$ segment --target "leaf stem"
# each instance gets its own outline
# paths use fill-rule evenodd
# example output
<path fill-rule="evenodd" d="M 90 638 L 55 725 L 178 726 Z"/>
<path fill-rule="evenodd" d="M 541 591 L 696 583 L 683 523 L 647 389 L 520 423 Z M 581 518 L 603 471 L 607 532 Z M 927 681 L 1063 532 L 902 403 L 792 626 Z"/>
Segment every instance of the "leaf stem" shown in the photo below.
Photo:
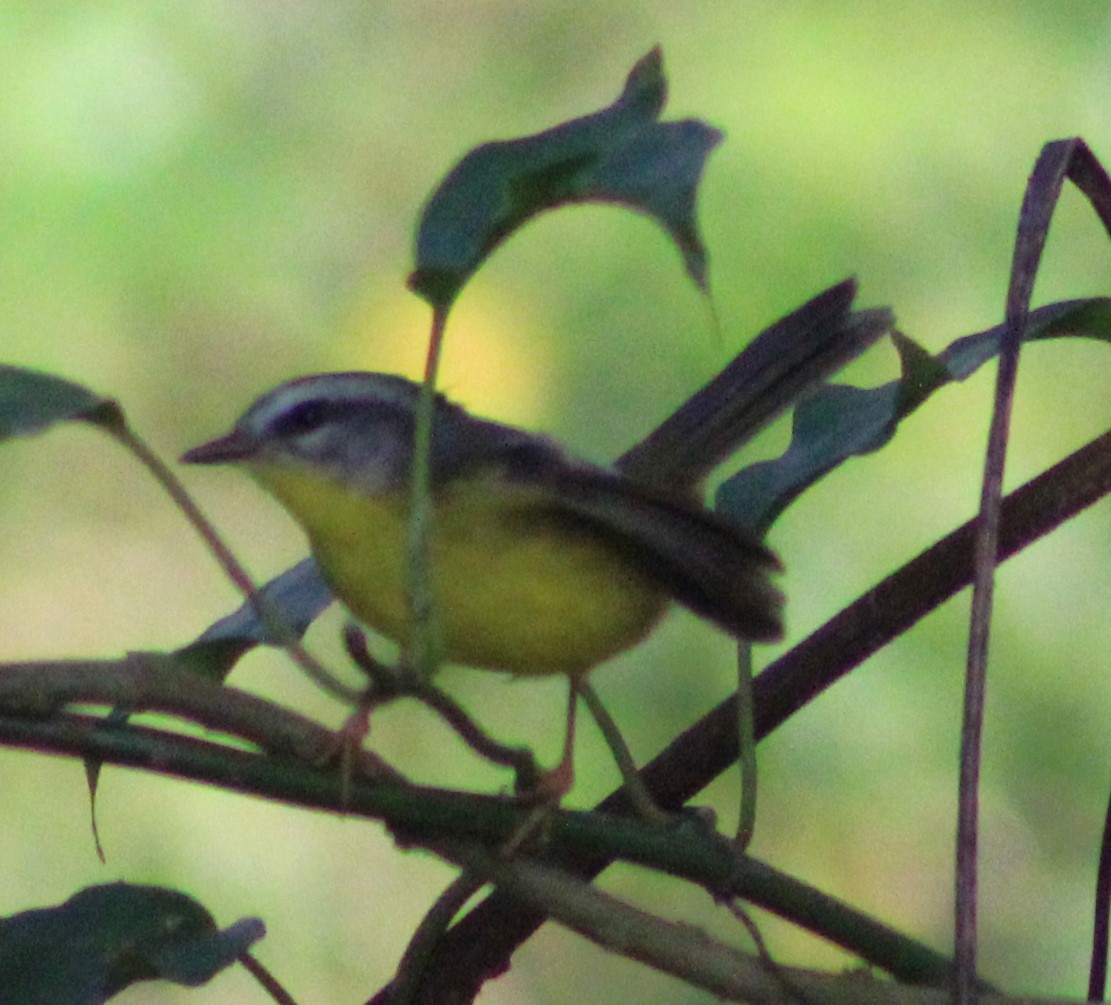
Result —
<path fill-rule="evenodd" d="M 435 603 L 431 581 L 430 547 L 433 517 L 431 498 L 431 451 L 436 399 L 436 382 L 447 318 L 447 307 L 435 306 L 433 311 L 424 378 L 418 399 L 414 433 L 407 551 L 409 602 L 411 625 L 412 652 L 406 655 L 420 678 L 427 681 L 434 675 L 440 661 Z"/>

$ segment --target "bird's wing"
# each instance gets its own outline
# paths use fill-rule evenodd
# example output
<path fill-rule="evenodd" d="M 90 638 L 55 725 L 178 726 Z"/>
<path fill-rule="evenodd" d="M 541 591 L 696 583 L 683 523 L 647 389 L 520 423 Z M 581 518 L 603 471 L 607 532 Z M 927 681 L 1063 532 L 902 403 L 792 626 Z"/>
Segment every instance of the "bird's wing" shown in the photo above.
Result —
<path fill-rule="evenodd" d="M 549 478 L 551 472 L 561 469 L 572 463 L 557 444 L 546 437 L 493 421 L 476 418 L 457 406 L 441 400 L 431 451 L 431 479 L 434 487 L 443 485 L 456 478 L 478 475 L 485 469 L 497 470 L 512 480 L 527 483 Z"/>
<path fill-rule="evenodd" d="M 760 641 L 774 641 L 782 636 L 782 595 L 771 583 L 770 574 L 780 568 L 779 560 L 751 533 L 702 508 L 658 494 L 605 469 L 563 467 L 549 472 L 551 503 L 546 508 L 553 520 L 595 533 L 673 595 L 677 601 L 737 637 Z"/>
<path fill-rule="evenodd" d="M 608 547 L 615 549 L 679 602 L 739 638 L 770 642 L 781 637 L 783 596 L 771 583 L 770 574 L 781 567 L 776 557 L 750 532 L 695 504 L 673 498 L 609 470 L 570 459 L 553 441 L 500 423 L 475 418 L 453 405 L 441 415 L 432 451 L 432 480 L 434 489 L 458 477 L 480 477 L 487 468 L 508 492 L 515 486 L 529 496 L 521 511 L 595 537 Z"/>

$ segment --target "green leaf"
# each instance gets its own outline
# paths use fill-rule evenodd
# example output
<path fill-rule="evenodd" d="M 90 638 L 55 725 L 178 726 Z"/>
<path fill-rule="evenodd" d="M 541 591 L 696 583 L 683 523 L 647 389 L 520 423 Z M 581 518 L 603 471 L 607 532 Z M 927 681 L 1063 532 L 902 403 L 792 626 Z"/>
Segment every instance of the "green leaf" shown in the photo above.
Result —
<path fill-rule="evenodd" d="M 116 883 L 84 889 L 57 907 L 28 911 L 0 921 L 0 1001 L 8 1005 L 97 1005 L 140 980 L 164 979 L 186 986 L 198 986 L 232 963 L 266 932 L 261 921 L 247 918 L 220 932 L 210 914 L 194 900 L 178 892 L 160 888 Z"/>
<path fill-rule="evenodd" d="M 40 372 L 12 366 L 0 365 L 0 440 L 44 432 L 57 423 L 67 421 L 86 421 L 112 428 L 122 425 L 123 419 L 117 403 L 70 381 Z"/>
<path fill-rule="evenodd" d="M 822 386 L 802 400 L 795 409 L 791 445 L 778 459 L 749 466 L 725 482 L 717 491 L 716 508 L 749 527 L 765 531 L 796 497 L 848 458 L 878 450 L 892 438 L 899 422 L 940 388 L 956 380 L 963 380 L 999 352 L 1004 325 L 958 339 L 934 357 L 904 335 L 894 338 L 902 364 L 902 376 L 896 381 L 871 389 L 832 384 Z M 1088 337 L 1111 342 L 1111 298 L 1097 298 L 1052 304 L 1030 312 L 1023 338 L 1025 342 L 1064 336 Z"/>
<path fill-rule="evenodd" d="M 707 155 L 722 139 L 721 132 L 698 120 L 658 122 L 667 95 L 660 50 L 657 46 L 632 68 L 621 96 L 609 107 L 531 136 L 484 144 L 470 151 L 448 174 L 426 204 L 417 234 L 415 270 L 408 279 L 410 288 L 436 307 L 447 307 L 488 255 L 515 230 L 537 213 L 567 203 L 598 202 L 620 204 L 648 215 L 666 229 L 681 252 L 687 272 L 701 288 L 706 286 L 706 255 L 694 218 L 697 188 Z"/>

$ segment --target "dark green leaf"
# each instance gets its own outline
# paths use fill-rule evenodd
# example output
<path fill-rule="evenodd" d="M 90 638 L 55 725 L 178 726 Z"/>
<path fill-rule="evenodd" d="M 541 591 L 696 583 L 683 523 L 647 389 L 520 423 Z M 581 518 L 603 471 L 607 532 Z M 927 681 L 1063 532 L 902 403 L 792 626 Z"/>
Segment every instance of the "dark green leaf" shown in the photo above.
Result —
<path fill-rule="evenodd" d="M 950 379 L 944 365 L 916 342 L 900 332 L 894 330 L 891 337 L 900 359 L 902 373 L 899 385 L 897 408 L 899 415 L 907 414 L 912 411 L 936 389 Z"/>
<path fill-rule="evenodd" d="M 841 385 L 828 384 L 804 398 L 795 408 L 791 443 L 785 453 L 775 460 L 751 465 L 726 481 L 717 491 L 716 508 L 753 530 L 764 531 L 797 496 L 848 457 L 878 450 L 893 433 L 892 418 L 898 411 L 898 381 L 879 388 L 865 389 Z"/>
<path fill-rule="evenodd" d="M 895 338 L 904 370 L 900 379 L 870 390 L 827 383 L 801 401 L 795 409 L 791 446 L 777 459 L 749 466 L 723 484 L 717 494 L 717 508 L 746 525 L 764 531 L 798 495 L 851 456 L 877 451 L 892 438 L 899 422 L 939 388 L 955 380 L 963 380 L 1000 351 L 1003 325 L 956 340 L 935 358 L 905 336 Z M 1111 298 L 1095 298 L 1047 305 L 1029 313 L 1024 342 L 1068 335 L 1111 341 Z"/>
<path fill-rule="evenodd" d="M 25 912 L 0 921 L 0 1000 L 7 1005 L 89 1005 L 103 1002 L 139 980 L 163 979 L 191 987 L 202 984 L 231 963 L 265 933 L 261 920 L 244 919 L 224 931 L 218 930 L 210 914 L 191 898 L 172 890 L 117 883 L 87 888 L 57 907 Z"/>
<path fill-rule="evenodd" d="M 72 382 L 47 374 L 22 368 L 0 365 L 0 440 L 12 437 L 44 432 L 58 422 L 81 420 L 111 427 L 122 424 L 122 416 L 116 403 Z"/>
<path fill-rule="evenodd" d="M 528 137 L 484 144 L 472 150 L 450 171 L 424 208 L 416 243 L 416 267 L 409 279 L 410 288 L 436 306 L 448 306 L 468 279 L 497 245 L 536 213 L 567 203 L 598 202 L 619 204 L 647 214 L 665 228 L 680 249 L 688 273 L 701 288 L 705 286 L 705 252 L 694 221 L 697 188 L 707 155 L 723 138 L 717 130 L 698 120 L 658 122 L 667 95 L 661 53 L 657 47 L 635 65 L 618 100 L 603 110 Z"/>
<path fill-rule="evenodd" d="M 1063 336 L 1087 337 L 1111 342 L 1111 298 L 1093 298 L 1055 303 L 1030 312 L 1022 341 L 1031 341 Z M 1000 326 L 956 340 L 937 357 L 952 380 L 963 380 L 989 359 L 998 354 L 1005 326 Z"/>

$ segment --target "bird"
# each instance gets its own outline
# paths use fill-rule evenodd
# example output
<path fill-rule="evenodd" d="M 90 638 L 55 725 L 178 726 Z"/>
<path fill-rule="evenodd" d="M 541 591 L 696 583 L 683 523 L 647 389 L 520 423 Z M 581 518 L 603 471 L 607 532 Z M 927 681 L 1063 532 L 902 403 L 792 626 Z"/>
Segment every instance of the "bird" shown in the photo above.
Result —
<path fill-rule="evenodd" d="M 473 415 L 439 393 L 434 398 L 429 467 L 431 518 L 428 558 L 436 652 L 443 661 L 525 677 L 564 674 L 572 685 L 562 761 L 551 774 L 566 789 L 572 776 L 575 689 L 595 667 L 647 637 L 673 601 L 742 641 L 773 642 L 783 635 L 783 596 L 771 579 L 782 564 L 754 533 L 703 506 L 690 490 L 671 492 L 573 456 L 549 437 Z M 412 475 L 419 384 L 397 375 L 372 372 L 338 372 L 295 378 L 257 397 L 226 434 L 186 451 L 181 461 L 201 465 L 230 464 L 240 467 L 283 506 L 304 531 L 325 580 L 356 620 L 399 644 L 403 658 L 413 644 L 408 557 Z"/>

